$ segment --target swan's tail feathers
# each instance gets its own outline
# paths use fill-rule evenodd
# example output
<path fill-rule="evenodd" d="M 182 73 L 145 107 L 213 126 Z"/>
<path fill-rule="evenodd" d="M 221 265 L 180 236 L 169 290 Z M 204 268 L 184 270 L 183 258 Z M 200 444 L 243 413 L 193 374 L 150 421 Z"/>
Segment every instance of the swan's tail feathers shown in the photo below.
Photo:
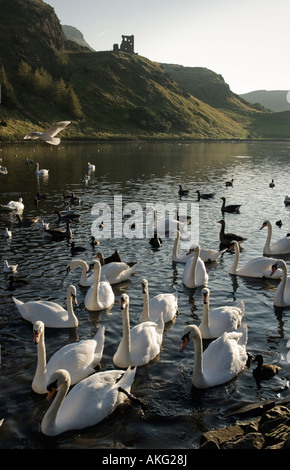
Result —
<path fill-rule="evenodd" d="M 156 330 L 157 334 L 161 337 L 159 338 L 163 338 L 164 326 L 165 326 L 164 321 L 163 312 L 161 312 L 160 316 L 156 322 Z M 162 343 L 162 339 L 161 340 Z"/>
<path fill-rule="evenodd" d="M 127 391 L 128 392 L 130 392 L 131 386 L 134 380 L 137 368 L 138 367 L 133 367 L 129 366 L 124 372 L 119 380 L 116 385 L 118 388 L 121 387 Z"/>
<path fill-rule="evenodd" d="M 245 312 L 245 304 L 243 300 L 239 302 L 236 306 L 237 308 L 241 310 L 242 314 L 246 313 Z"/>
<path fill-rule="evenodd" d="M 93 339 L 95 340 L 97 344 L 96 343 L 95 355 L 102 355 L 104 347 L 105 335 L 105 326 L 101 326 L 96 334 Z"/>
<path fill-rule="evenodd" d="M 45 139 L 46 143 L 53 145 L 59 145 L 61 141 L 61 139 L 59 138 L 52 138 L 48 140 L 46 140 Z"/>
<path fill-rule="evenodd" d="M 238 341 L 239 344 L 245 346 L 247 344 L 248 338 L 248 328 L 247 324 L 243 324 L 237 331 L 239 333 L 241 333 L 241 335 Z"/>

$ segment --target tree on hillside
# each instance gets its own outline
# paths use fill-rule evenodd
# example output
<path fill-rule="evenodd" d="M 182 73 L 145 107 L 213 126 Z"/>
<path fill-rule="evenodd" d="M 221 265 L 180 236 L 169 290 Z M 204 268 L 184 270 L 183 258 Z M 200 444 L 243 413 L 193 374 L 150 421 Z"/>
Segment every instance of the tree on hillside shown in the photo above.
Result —
<path fill-rule="evenodd" d="M 10 108 L 13 108 L 18 107 L 19 104 L 16 97 L 13 87 L 8 80 L 5 70 L 4 66 L 2 65 L 0 69 L 0 74 L 1 96 L 1 103 L 5 105 Z"/>
<path fill-rule="evenodd" d="M 32 67 L 27 63 L 23 60 L 21 60 L 21 61 L 18 68 L 18 76 L 22 84 L 22 85 L 26 86 L 31 85 L 33 75 L 32 71 Z"/>
<path fill-rule="evenodd" d="M 83 118 L 83 113 L 79 99 L 76 94 L 71 84 L 70 84 L 67 89 L 67 107 L 69 112 L 72 117 L 79 119 Z"/>

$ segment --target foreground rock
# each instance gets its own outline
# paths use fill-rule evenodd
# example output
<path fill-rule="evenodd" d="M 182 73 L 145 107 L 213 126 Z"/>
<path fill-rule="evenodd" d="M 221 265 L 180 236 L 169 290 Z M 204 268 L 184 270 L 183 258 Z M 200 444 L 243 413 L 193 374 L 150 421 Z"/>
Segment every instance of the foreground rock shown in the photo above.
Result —
<path fill-rule="evenodd" d="M 234 425 L 206 432 L 202 435 L 200 449 L 253 449 L 257 450 L 262 449 L 290 449 L 290 396 L 277 403 L 273 401 L 267 401 L 257 404 L 248 406 L 231 413 L 231 415 L 239 418 Z"/>

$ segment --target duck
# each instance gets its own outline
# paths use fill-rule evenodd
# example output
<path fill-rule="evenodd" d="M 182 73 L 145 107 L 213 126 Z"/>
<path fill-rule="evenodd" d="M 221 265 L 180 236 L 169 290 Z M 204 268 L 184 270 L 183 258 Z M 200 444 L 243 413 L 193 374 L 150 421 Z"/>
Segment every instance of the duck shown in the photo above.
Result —
<path fill-rule="evenodd" d="M 36 217 L 30 216 L 22 217 L 19 213 L 15 214 L 15 215 L 20 225 L 25 226 L 30 226 L 38 222 L 39 218 L 39 216 L 34 216 Z"/>
<path fill-rule="evenodd" d="M 131 366 L 141 366 L 149 363 L 160 353 L 163 336 L 164 326 L 163 313 L 157 323 L 150 321 L 140 323 L 130 329 L 129 304 L 129 296 L 126 294 L 121 294 L 120 307 L 122 312 L 123 334 L 122 338 L 113 357 L 113 361 L 116 367 L 125 368 Z"/>
<path fill-rule="evenodd" d="M 226 199 L 225 197 L 221 197 L 221 199 L 223 202 L 221 208 L 221 212 L 224 213 L 224 212 L 231 213 L 238 213 L 241 206 L 241 203 L 240 205 L 236 204 L 226 205 Z"/>
<path fill-rule="evenodd" d="M 29 284 L 29 280 L 16 278 L 15 277 L 10 275 L 8 278 L 8 290 L 12 291 L 19 287 L 21 287 Z"/>
<path fill-rule="evenodd" d="M 256 381 L 260 382 L 262 380 L 268 380 L 276 375 L 281 369 L 281 367 L 277 365 L 273 364 L 264 364 L 264 360 L 262 354 L 258 354 L 254 357 L 253 362 L 257 362 L 257 366 L 253 371 L 253 375 L 256 380 Z"/>
<path fill-rule="evenodd" d="M 155 206 L 149 206 L 146 211 L 146 214 L 151 214 L 153 215 L 152 219 L 148 221 L 149 225 L 149 231 L 152 230 L 152 234 L 157 233 L 162 237 L 162 236 L 174 234 L 176 233 L 176 230 L 184 231 L 188 225 L 172 217 L 169 217 L 158 220 L 156 225 L 157 213 Z"/>
<path fill-rule="evenodd" d="M 88 163 L 88 171 L 93 172 L 95 172 L 95 165 L 94 165 L 89 162 Z"/>
<path fill-rule="evenodd" d="M 142 313 L 139 320 L 139 323 L 150 321 L 156 322 L 160 320 L 161 314 L 163 314 L 163 320 L 165 324 L 174 320 L 178 312 L 178 293 L 161 293 L 156 295 L 149 300 L 149 292 L 148 283 L 147 279 L 142 279 L 141 283 L 141 287 L 143 296 L 143 308 Z"/>
<path fill-rule="evenodd" d="M 233 186 L 234 180 L 235 179 L 230 179 L 232 180 L 226 181 L 225 185 L 227 186 L 225 187 L 229 187 Z"/>
<path fill-rule="evenodd" d="M 63 221 L 68 222 L 66 221 L 79 222 L 81 217 L 81 215 L 80 214 L 70 213 L 61 214 L 59 210 L 55 210 L 54 212 L 57 216 L 57 221 L 59 222 Z"/>
<path fill-rule="evenodd" d="M 275 255 L 286 254 L 290 253 L 290 238 L 288 237 L 287 236 L 271 244 L 272 232 L 272 224 L 270 220 L 265 220 L 262 225 L 260 229 L 261 230 L 267 226 L 268 232 L 265 244 L 263 250 L 263 254 L 266 255 Z"/>
<path fill-rule="evenodd" d="M 39 320 L 44 323 L 45 327 L 52 328 L 74 328 L 78 326 L 78 320 L 73 309 L 73 302 L 76 306 L 77 303 L 75 286 L 69 285 L 67 289 L 67 303 L 66 305 L 67 309 L 64 309 L 62 306 L 55 302 L 42 300 L 23 302 L 13 297 L 12 298 L 22 318 L 32 323 Z"/>
<path fill-rule="evenodd" d="M 74 205 L 80 205 L 81 203 L 81 199 L 73 193 L 71 193 L 70 199 L 70 203 Z"/>
<path fill-rule="evenodd" d="M 281 279 L 282 275 L 282 269 L 278 270 L 271 276 L 273 262 L 277 261 L 273 258 L 263 257 L 258 257 L 251 260 L 240 267 L 238 267 L 240 250 L 239 245 L 234 239 L 230 245 L 229 250 L 234 249 L 235 256 L 231 267 L 228 274 L 247 277 L 258 278 L 277 279 Z"/>
<path fill-rule="evenodd" d="M 194 249 L 197 245 L 192 245 L 186 253 L 178 257 L 178 249 L 180 241 L 180 237 L 181 235 L 179 231 L 177 231 L 176 236 L 173 247 L 172 260 L 173 263 L 180 263 L 185 264 L 194 254 Z M 200 256 L 201 260 L 205 263 L 215 262 L 227 250 L 225 249 L 219 251 L 212 249 L 204 248 L 200 248 Z"/>
<path fill-rule="evenodd" d="M 64 129 L 69 125 L 71 124 L 71 121 L 60 121 L 62 122 L 57 122 L 52 124 L 47 130 L 41 133 L 39 132 L 32 132 L 28 134 L 23 137 L 24 140 L 33 140 L 40 139 L 40 140 L 52 145 L 59 145 L 61 141 L 59 137 L 55 137 L 60 131 Z"/>
<path fill-rule="evenodd" d="M 51 401 L 56 390 L 58 390 L 57 395 L 48 409 L 41 423 L 41 430 L 44 435 L 51 436 L 55 436 L 63 433 L 67 431 L 83 429 L 97 424 L 107 417 L 121 404 L 128 398 L 123 390 L 129 393 L 135 377 L 136 369 L 128 367 L 126 371 L 118 370 L 111 370 L 99 372 L 93 374 L 79 382 L 69 391 L 71 383 L 70 374 L 64 369 L 60 369 L 52 374 L 47 388 L 48 392 L 47 400 Z"/>
<path fill-rule="evenodd" d="M 9 201 L 6 205 L 0 205 L 0 206 L 3 210 L 10 211 L 16 211 L 20 213 L 22 213 L 24 209 L 23 199 L 19 197 L 18 201 L 12 201 L 14 200 Z"/>
<path fill-rule="evenodd" d="M 160 236 L 157 232 L 155 232 L 153 237 L 149 240 L 149 244 L 153 247 L 151 248 L 160 248 L 163 242 Z"/>
<path fill-rule="evenodd" d="M 284 260 L 280 259 L 275 261 L 272 266 L 271 277 L 276 274 L 277 270 L 282 269 L 282 278 L 280 282 L 274 295 L 273 303 L 275 307 L 281 307 L 281 308 L 290 306 L 290 283 L 287 266 Z"/>
<path fill-rule="evenodd" d="M 94 279 L 93 283 L 89 288 L 85 296 L 84 302 L 87 310 L 92 311 L 98 311 L 109 308 L 113 305 L 115 300 L 115 296 L 110 283 L 106 280 L 100 280 L 101 276 L 101 265 L 98 260 L 94 260 Z"/>
<path fill-rule="evenodd" d="M 73 255 L 80 252 L 83 252 L 87 249 L 84 247 L 75 245 L 75 242 L 72 241 L 71 244 L 71 251 L 72 255 Z"/>
<path fill-rule="evenodd" d="M 39 191 L 36 195 L 37 200 L 43 200 L 47 199 L 48 195 L 47 197 L 47 194 L 43 193 L 39 193 Z"/>
<path fill-rule="evenodd" d="M 37 163 L 35 164 L 36 170 L 35 172 L 37 176 L 48 176 L 49 174 L 49 170 L 45 169 L 39 169 L 39 163 Z"/>
<path fill-rule="evenodd" d="M 32 388 L 35 393 L 42 394 L 47 393 L 47 386 L 51 376 L 57 369 L 65 369 L 70 373 L 71 381 L 71 385 L 76 384 L 88 376 L 96 372 L 95 369 L 100 363 L 103 353 L 105 337 L 105 326 L 100 327 L 98 331 L 92 339 L 82 340 L 78 342 L 70 343 L 57 350 L 50 358 L 47 363 L 46 359 L 45 332 L 45 324 L 41 321 L 36 321 L 33 325 L 33 339 L 34 343 L 37 347 L 37 365 L 32 383 Z"/>
<path fill-rule="evenodd" d="M 10 230 L 6 227 L 4 231 L 4 238 L 8 239 L 12 238 L 12 231 Z"/>
<path fill-rule="evenodd" d="M 226 233 L 225 230 L 225 221 L 222 219 L 217 222 L 217 223 L 221 224 L 221 230 L 220 228 L 219 238 L 221 245 L 225 246 L 229 246 L 232 240 L 235 240 L 240 244 L 247 240 L 247 238 L 233 233 Z"/>
<path fill-rule="evenodd" d="M 246 366 L 248 358 L 246 348 L 248 337 L 248 329 L 246 324 L 241 326 L 238 330 L 230 332 L 225 332 L 220 336 L 209 344 L 207 348 L 203 352 L 202 338 L 200 330 L 196 325 L 192 324 L 185 327 L 183 331 L 180 351 L 183 352 L 191 338 L 194 343 L 194 369 L 192 377 L 192 385 L 198 389 L 206 389 L 227 383 L 236 377 Z"/>
<path fill-rule="evenodd" d="M 91 236 L 91 240 L 90 243 L 93 248 L 96 246 L 100 245 L 100 241 L 96 240 L 97 239 L 93 236 Z"/>
<path fill-rule="evenodd" d="M 43 229 L 49 229 L 49 223 L 44 222 L 44 220 L 42 219 L 40 219 L 39 224 L 40 228 Z"/>
<path fill-rule="evenodd" d="M 195 192 L 197 193 L 198 201 L 200 201 L 200 199 L 209 199 L 214 198 L 215 194 L 216 193 L 210 192 L 212 193 L 202 193 L 198 190 Z"/>
<path fill-rule="evenodd" d="M 182 277 L 182 281 L 184 285 L 188 288 L 195 288 L 200 286 L 207 285 L 208 279 L 208 275 L 205 266 L 204 261 L 201 260 L 200 255 L 200 246 L 196 245 L 194 249 L 194 255 L 186 262 L 183 273 Z"/>
<path fill-rule="evenodd" d="M 124 262 L 110 262 L 105 265 L 103 253 L 98 253 L 95 258 L 99 260 L 101 265 L 101 276 L 104 276 L 108 282 L 112 285 L 120 283 L 130 279 L 130 278 L 135 270 L 136 265 L 135 263 L 131 266 Z"/>
<path fill-rule="evenodd" d="M 9 273 L 16 272 L 18 267 L 18 264 L 9 264 L 7 260 L 4 260 L 3 272 L 5 273 Z"/>
<path fill-rule="evenodd" d="M 189 192 L 189 190 L 185 189 L 182 188 L 182 185 L 179 185 L 179 190 L 178 192 L 179 196 L 188 196 Z"/>
<path fill-rule="evenodd" d="M 203 310 L 202 320 L 199 326 L 200 332 L 203 339 L 210 339 L 217 338 L 225 332 L 235 331 L 242 325 L 242 321 L 245 311 L 245 304 L 243 300 L 239 302 L 236 306 L 232 306 L 228 305 L 214 308 L 210 310 L 209 308 L 210 298 L 210 290 L 207 288 L 203 288 L 202 292 Z"/>
<path fill-rule="evenodd" d="M 66 226 L 66 230 L 50 229 L 43 229 L 44 234 L 51 238 L 53 240 L 57 241 L 66 239 L 71 239 L 72 237 L 72 232 L 70 226 L 70 221 L 67 221 Z"/>
<path fill-rule="evenodd" d="M 271 179 L 273 180 L 269 183 L 269 187 L 271 188 L 275 187 L 274 179 Z"/>

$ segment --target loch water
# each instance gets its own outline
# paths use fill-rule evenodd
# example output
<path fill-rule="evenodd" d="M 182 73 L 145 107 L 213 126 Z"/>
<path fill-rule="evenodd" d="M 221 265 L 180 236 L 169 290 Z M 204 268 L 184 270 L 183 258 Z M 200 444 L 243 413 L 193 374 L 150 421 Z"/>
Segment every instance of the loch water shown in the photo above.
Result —
<path fill-rule="evenodd" d="M 203 310 L 201 292 L 202 288 L 188 289 L 182 283 L 183 264 L 172 264 L 173 238 L 164 238 L 161 248 L 153 250 L 147 237 L 134 238 L 115 236 L 113 222 L 111 237 L 100 238 L 100 246 L 92 248 L 90 244 L 91 230 L 96 217 L 92 209 L 104 203 L 110 207 L 114 218 L 114 202 L 117 195 L 123 206 L 137 203 L 144 211 L 144 223 L 146 205 L 162 203 L 199 208 L 194 230 L 201 247 L 219 249 L 219 236 L 221 213 L 221 197 L 226 197 L 227 204 L 241 204 L 240 214 L 224 214 L 226 230 L 246 237 L 240 256 L 240 265 L 262 254 L 268 229 L 259 230 L 266 218 L 273 223 L 273 242 L 290 233 L 289 207 L 284 204 L 285 195 L 290 194 L 290 142 L 151 143 L 61 143 L 58 148 L 36 142 L 22 144 L 1 144 L 0 157 L 9 174 L 0 174 L 0 205 L 22 197 L 25 207 L 23 216 L 37 215 L 52 227 L 65 227 L 56 221 L 55 210 L 66 211 L 70 201 L 62 196 L 73 193 L 81 199 L 81 204 L 73 207 L 81 216 L 80 222 L 72 225 L 73 242 L 86 248 L 85 252 L 72 256 L 69 241 L 51 241 L 44 237 L 38 223 L 30 227 L 21 227 L 13 213 L 0 211 L 1 282 L 0 287 L 0 419 L 4 419 L 0 432 L 0 449 L 168 449 L 197 449 L 203 432 L 233 423 L 235 410 L 245 405 L 266 400 L 279 400 L 289 395 L 290 364 L 287 357 L 290 335 L 289 312 L 288 308 L 278 311 L 273 306 L 273 298 L 279 282 L 271 279 L 252 279 L 229 275 L 234 255 L 227 252 L 217 262 L 206 265 L 209 281 L 211 307 L 236 304 L 243 299 L 245 303 L 244 321 L 248 326 L 247 352 L 252 356 L 261 352 L 265 361 L 280 365 L 281 372 L 271 380 L 257 384 L 252 376 L 253 363 L 229 383 L 201 391 L 194 390 L 191 383 L 194 360 L 193 342 L 180 353 L 181 335 L 186 324 L 200 324 Z M 31 300 L 52 300 L 65 307 L 67 285 L 76 285 L 78 305 L 74 308 L 80 324 L 76 329 L 45 329 L 47 359 L 64 344 L 92 337 L 102 324 L 106 327 L 105 345 L 100 370 L 115 369 L 112 358 L 122 335 L 120 296 L 125 293 L 129 294 L 131 327 L 138 323 L 142 308 L 141 280 L 145 277 L 149 281 L 150 298 L 158 293 L 178 292 L 179 311 L 175 321 L 165 327 L 161 352 L 151 363 L 138 368 L 131 392 L 148 406 L 144 410 L 127 402 L 96 426 L 50 438 L 41 434 L 40 425 L 48 406 L 45 395 L 36 395 L 31 387 L 36 365 L 36 347 L 33 343 L 32 325 L 21 317 L 12 300 L 13 296 L 25 302 Z M 74 257 L 90 262 L 99 250 L 107 257 L 117 249 L 123 262 L 137 262 L 134 274 L 129 281 L 113 286 L 115 302 L 111 309 L 98 312 L 86 311 L 84 299 L 87 289 L 79 285 L 80 272 L 77 268 L 66 277 L 66 267 Z M 7 275 L 1 271 L 4 260 L 18 264 L 17 279 L 26 279 L 28 284 L 10 290 Z M 216 193 L 213 199 L 197 201 L 196 190 Z M 49 177 L 36 177 L 35 162 L 42 168 L 49 169 Z M 88 162 L 95 164 L 95 172 L 91 173 L 88 183 L 84 183 Z M 188 197 L 179 199 L 179 184 L 190 191 Z M 36 206 L 34 200 L 37 193 L 46 193 L 48 197 Z M 189 247 L 189 241 L 184 239 L 179 248 L 181 254 Z M 7 241 L 4 237 L 5 226 L 12 230 L 12 238 Z M 226 187 L 225 182 L 234 179 L 233 187 Z M 126 219 L 121 219 L 121 228 L 125 227 Z M 283 257 L 289 267 L 290 257 Z M 275 188 L 268 187 L 273 178 Z M 278 220 L 282 221 L 282 227 L 275 225 Z"/>

